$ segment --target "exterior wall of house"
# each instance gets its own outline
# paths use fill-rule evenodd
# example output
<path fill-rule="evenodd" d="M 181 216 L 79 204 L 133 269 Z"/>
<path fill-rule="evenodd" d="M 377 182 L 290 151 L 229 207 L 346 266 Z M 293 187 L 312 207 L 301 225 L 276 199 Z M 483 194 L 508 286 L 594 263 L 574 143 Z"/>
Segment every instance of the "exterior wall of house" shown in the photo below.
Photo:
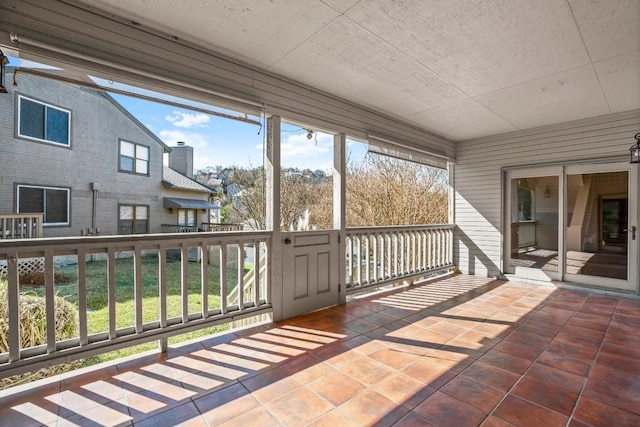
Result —
<path fill-rule="evenodd" d="M 44 226 L 44 237 L 77 236 L 92 225 L 93 190 L 92 183 L 100 184 L 97 196 L 96 227 L 100 228 L 101 234 L 113 234 L 117 232 L 119 204 L 148 205 L 150 213 L 150 232 L 160 232 L 161 224 L 165 221 L 162 203 L 162 169 L 163 147 L 142 128 L 99 92 L 48 79 L 17 73 L 17 86 L 7 85 L 9 93 L 0 96 L 0 201 L 0 214 L 17 212 L 16 184 L 25 184 L 71 188 L 70 224 L 66 226 Z M 23 95 L 71 111 L 71 142 L 69 147 L 35 141 L 18 137 L 17 122 L 17 109 L 18 95 Z M 150 150 L 149 176 L 119 172 L 119 143 L 121 139 L 147 146 Z M 7 80 L 12 81 L 14 75 L 7 72 Z"/>
<path fill-rule="evenodd" d="M 462 142 L 458 144 L 455 172 L 455 209 L 456 223 L 454 256 L 456 264 L 462 272 L 482 276 L 497 276 L 503 272 L 502 260 L 503 248 L 503 168 L 522 166 L 543 166 L 553 164 L 570 164 L 580 162 L 627 161 L 629 157 L 629 148 L 635 141 L 632 136 L 640 130 L 640 109 L 630 112 L 615 114 L 557 125 Z"/>
<path fill-rule="evenodd" d="M 179 190 L 165 189 L 162 197 L 171 197 L 191 199 L 196 200 L 209 201 L 209 195 L 210 194 L 196 191 Z M 170 213 L 168 209 L 164 209 L 163 215 L 157 214 L 161 218 L 162 224 L 174 225 L 178 225 L 178 209 L 174 209 Z M 203 222 L 210 222 L 208 216 L 208 210 L 198 209 L 196 211 L 196 223 L 199 228 Z M 161 204 L 164 201 L 160 200 Z"/>

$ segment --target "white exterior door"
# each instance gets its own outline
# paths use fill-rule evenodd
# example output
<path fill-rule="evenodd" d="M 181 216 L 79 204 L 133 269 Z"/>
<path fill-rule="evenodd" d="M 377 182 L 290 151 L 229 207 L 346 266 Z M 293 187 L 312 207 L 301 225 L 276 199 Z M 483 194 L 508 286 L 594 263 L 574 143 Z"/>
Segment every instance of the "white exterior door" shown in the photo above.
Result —
<path fill-rule="evenodd" d="M 282 232 L 283 246 L 283 317 L 288 318 L 326 307 L 339 304 L 339 232 L 335 230 L 322 230 L 324 231 Z"/>

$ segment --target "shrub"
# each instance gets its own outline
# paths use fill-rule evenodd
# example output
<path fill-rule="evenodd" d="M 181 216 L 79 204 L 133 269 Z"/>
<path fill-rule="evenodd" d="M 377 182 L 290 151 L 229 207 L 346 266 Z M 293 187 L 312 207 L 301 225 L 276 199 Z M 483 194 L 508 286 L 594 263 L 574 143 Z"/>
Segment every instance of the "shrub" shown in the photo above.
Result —
<path fill-rule="evenodd" d="M 21 348 L 25 348 L 45 344 L 47 339 L 46 330 L 46 305 L 44 297 L 26 294 L 19 294 L 19 315 Z M 55 318 L 56 340 L 62 340 L 78 336 L 78 310 L 74 304 L 59 296 L 55 296 Z M 0 279 L 0 352 L 8 352 L 9 333 L 7 287 L 7 279 Z M 2 388 L 44 377 L 73 368 L 76 364 L 62 366 L 51 369 L 44 369 L 34 372 L 3 379 Z"/>

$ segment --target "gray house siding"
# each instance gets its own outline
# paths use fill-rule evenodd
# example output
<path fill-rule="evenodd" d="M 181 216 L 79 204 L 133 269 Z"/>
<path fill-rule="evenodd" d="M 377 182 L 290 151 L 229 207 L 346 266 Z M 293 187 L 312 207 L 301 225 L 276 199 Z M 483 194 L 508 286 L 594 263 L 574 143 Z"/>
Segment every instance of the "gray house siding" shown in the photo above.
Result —
<path fill-rule="evenodd" d="M 522 166 L 542 166 L 552 164 L 568 164 L 584 161 L 623 161 L 628 159 L 628 150 L 634 141 L 632 137 L 640 128 L 640 109 L 629 112 L 609 115 L 596 118 L 462 142 L 458 144 L 455 184 L 456 246 L 454 250 L 456 264 L 462 272 L 490 277 L 500 275 L 503 271 L 502 259 L 503 251 L 503 168 Z"/>
<path fill-rule="evenodd" d="M 93 183 L 99 184 L 97 195 L 96 225 L 104 235 L 117 233 L 119 204 L 149 205 L 150 232 L 159 232 L 165 219 L 162 204 L 162 160 L 165 147 L 151 136 L 149 132 L 124 113 L 102 93 L 43 78 L 17 73 L 17 86 L 7 85 L 9 93 L 0 97 L 0 190 L 0 214 L 17 212 L 16 184 L 26 184 L 39 186 L 66 187 L 71 188 L 70 224 L 66 226 L 44 226 L 44 237 L 51 237 L 80 235 L 82 231 L 92 226 Z M 17 117 L 17 104 L 19 94 L 71 111 L 71 122 L 70 147 L 30 140 L 18 136 Z M 119 140 L 124 140 L 148 146 L 150 150 L 149 176 L 119 172 Z M 7 73 L 7 80 L 12 81 L 13 73 Z"/>

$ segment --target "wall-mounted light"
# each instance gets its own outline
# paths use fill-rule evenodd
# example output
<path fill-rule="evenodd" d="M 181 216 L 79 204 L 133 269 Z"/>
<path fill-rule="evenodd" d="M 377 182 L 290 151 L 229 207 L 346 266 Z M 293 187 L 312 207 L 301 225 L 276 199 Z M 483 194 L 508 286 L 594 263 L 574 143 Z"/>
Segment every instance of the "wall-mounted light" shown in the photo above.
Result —
<path fill-rule="evenodd" d="M 168 208 L 169 214 L 173 214 L 173 208 Z"/>
<path fill-rule="evenodd" d="M 547 185 L 545 190 L 544 193 L 544 198 L 550 198 L 551 194 L 551 192 L 549 186 Z"/>
<path fill-rule="evenodd" d="M 8 92 L 5 86 L 5 65 L 9 63 L 9 61 L 8 57 L 4 55 L 4 54 L 1 49 L 0 52 L 0 93 L 8 93 Z"/>
<path fill-rule="evenodd" d="M 636 164 L 640 163 L 640 133 L 638 133 L 633 137 L 636 139 L 636 143 L 630 147 L 629 152 L 630 150 L 630 163 L 635 164 Z"/>
<path fill-rule="evenodd" d="M 304 129 L 307 131 L 307 135 L 306 136 L 308 140 L 311 140 L 313 137 L 313 132 L 315 132 L 311 129 Z"/>

